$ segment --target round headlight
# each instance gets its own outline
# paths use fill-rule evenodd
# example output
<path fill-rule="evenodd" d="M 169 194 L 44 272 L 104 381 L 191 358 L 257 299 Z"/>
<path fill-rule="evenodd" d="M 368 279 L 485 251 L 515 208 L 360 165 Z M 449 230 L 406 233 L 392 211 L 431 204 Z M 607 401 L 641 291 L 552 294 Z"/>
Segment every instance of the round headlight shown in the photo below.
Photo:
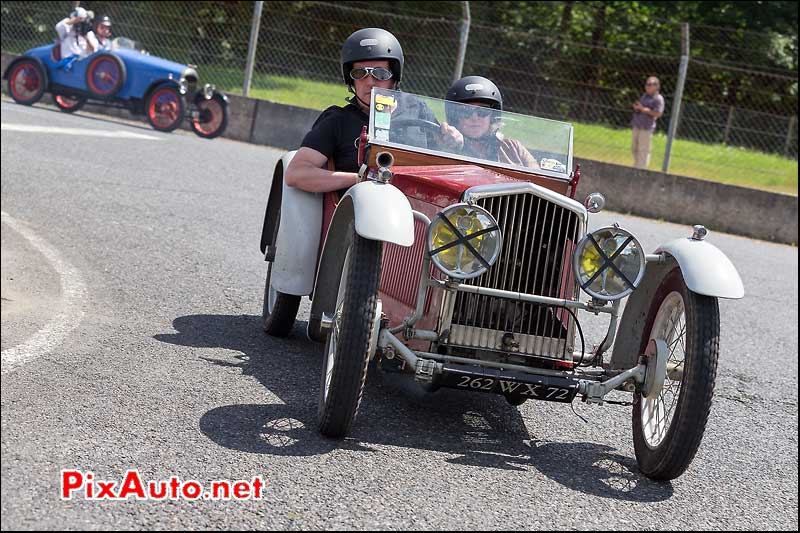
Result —
<path fill-rule="evenodd" d="M 578 243 L 573 260 L 573 270 L 583 290 L 596 299 L 609 301 L 623 298 L 635 290 L 644 275 L 645 267 L 645 255 L 639 242 L 629 231 L 616 227 L 607 227 L 595 231 L 587 235 Z"/>
<path fill-rule="evenodd" d="M 436 266 L 443 272 L 452 278 L 469 279 L 481 275 L 496 262 L 501 250 L 501 233 L 496 221 L 489 212 L 480 207 L 462 203 L 450 206 L 439 213 L 429 226 L 427 236 L 427 245 L 428 253 Z"/>

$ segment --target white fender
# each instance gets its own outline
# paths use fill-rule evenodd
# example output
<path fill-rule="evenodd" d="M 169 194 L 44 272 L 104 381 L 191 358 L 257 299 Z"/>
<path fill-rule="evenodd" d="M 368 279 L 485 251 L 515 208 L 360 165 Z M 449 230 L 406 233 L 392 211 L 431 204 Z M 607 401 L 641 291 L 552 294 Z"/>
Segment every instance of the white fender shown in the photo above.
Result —
<path fill-rule="evenodd" d="M 414 241 L 414 224 L 413 211 L 407 198 L 402 192 L 391 184 L 372 181 L 364 181 L 358 183 L 349 189 L 344 196 L 352 198 L 355 221 L 355 229 L 358 235 L 367 239 L 384 241 L 404 246 L 411 246 Z"/>
<path fill-rule="evenodd" d="M 655 253 L 664 252 L 674 257 L 680 267 L 684 279 L 689 289 L 698 294 L 722 298 L 738 299 L 744 297 L 744 289 L 742 281 L 735 267 L 725 254 L 716 247 L 708 242 L 686 238 L 681 238 L 669 242 L 659 247 Z"/>
<path fill-rule="evenodd" d="M 323 195 L 319 193 L 311 193 L 287 186 L 284 180 L 282 188 L 282 197 L 280 217 L 280 224 L 276 241 L 276 253 L 271 272 L 271 286 L 282 293 L 303 296 L 311 294 L 314 284 L 320 241 L 323 211 Z M 290 152 L 283 156 L 283 167 L 285 170 L 296 152 Z"/>

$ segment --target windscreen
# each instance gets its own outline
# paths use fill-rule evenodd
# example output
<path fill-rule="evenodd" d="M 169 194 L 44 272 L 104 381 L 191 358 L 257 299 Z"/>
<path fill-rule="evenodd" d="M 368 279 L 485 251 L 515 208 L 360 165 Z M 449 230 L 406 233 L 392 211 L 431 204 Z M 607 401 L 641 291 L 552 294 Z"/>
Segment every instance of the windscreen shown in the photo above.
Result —
<path fill-rule="evenodd" d="M 474 105 L 447 101 L 387 89 L 373 88 L 370 112 L 370 139 L 373 144 L 397 147 L 420 153 L 443 156 L 467 162 L 486 163 L 497 166 L 568 179 L 572 162 L 572 124 L 498 110 L 478 103 Z"/>

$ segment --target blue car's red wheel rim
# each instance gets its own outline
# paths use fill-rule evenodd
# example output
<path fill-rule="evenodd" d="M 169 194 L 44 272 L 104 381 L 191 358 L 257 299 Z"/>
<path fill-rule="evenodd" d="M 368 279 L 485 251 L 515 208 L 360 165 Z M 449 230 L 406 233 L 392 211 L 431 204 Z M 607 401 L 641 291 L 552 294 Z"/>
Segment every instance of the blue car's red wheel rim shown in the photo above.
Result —
<path fill-rule="evenodd" d="M 88 69 L 89 75 L 87 80 L 91 90 L 96 96 L 103 97 L 111 96 L 117 92 L 122 82 L 122 71 L 119 63 L 112 55 L 103 55 L 93 60 Z"/>
<path fill-rule="evenodd" d="M 170 129 L 183 118 L 183 111 L 180 96 L 175 89 L 167 87 L 156 90 L 151 96 L 149 100 L 148 110 L 148 116 L 151 122 L 155 127 L 165 129 Z"/>
<path fill-rule="evenodd" d="M 20 103 L 34 102 L 39 99 L 43 90 L 43 80 L 40 71 L 34 63 L 27 61 L 23 61 L 14 67 L 9 78 L 9 89 L 13 98 Z"/>
<path fill-rule="evenodd" d="M 62 95 L 58 95 L 54 98 L 57 100 L 61 107 L 66 108 L 70 108 L 77 107 L 81 103 L 79 99 L 74 97 L 66 96 Z"/>
<path fill-rule="evenodd" d="M 224 111 L 222 103 L 216 97 L 208 100 L 203 99 L 196 105 L 201 114 L 199 118 L 195 123 L 195 129 L 204 134 L 210 135 L 216 132 L 222 124 L 224 117 Z"/>

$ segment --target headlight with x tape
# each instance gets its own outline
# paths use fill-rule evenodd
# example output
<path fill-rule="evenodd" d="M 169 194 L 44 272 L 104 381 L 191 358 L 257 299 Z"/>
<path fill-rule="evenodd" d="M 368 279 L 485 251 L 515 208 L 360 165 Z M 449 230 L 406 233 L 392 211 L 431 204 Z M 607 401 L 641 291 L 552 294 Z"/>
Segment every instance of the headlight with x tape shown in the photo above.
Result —
<path fill-rule="evenodd" d="M 620 299 L 630 294 L 640 283 L 645 271 L 645 255 L 639 242 L 631 233 L 616 226 L 599 229 L 587 235 L 578 243 L 573 260 L 573 270 L 583 290 L 596 299 L 608 301 Z"/>
<path fill-rule="evenodd" d="M 434 264 L 443 272 L 452 278 L 471 279 L 483 274 L 498 259 L 501 248 L 501 233 L 496 221 L 489 212 L 478 206 L 462 203 L 449 206 L 437 215 L 429 226 L 427 236 L 427 250 Z"/>

